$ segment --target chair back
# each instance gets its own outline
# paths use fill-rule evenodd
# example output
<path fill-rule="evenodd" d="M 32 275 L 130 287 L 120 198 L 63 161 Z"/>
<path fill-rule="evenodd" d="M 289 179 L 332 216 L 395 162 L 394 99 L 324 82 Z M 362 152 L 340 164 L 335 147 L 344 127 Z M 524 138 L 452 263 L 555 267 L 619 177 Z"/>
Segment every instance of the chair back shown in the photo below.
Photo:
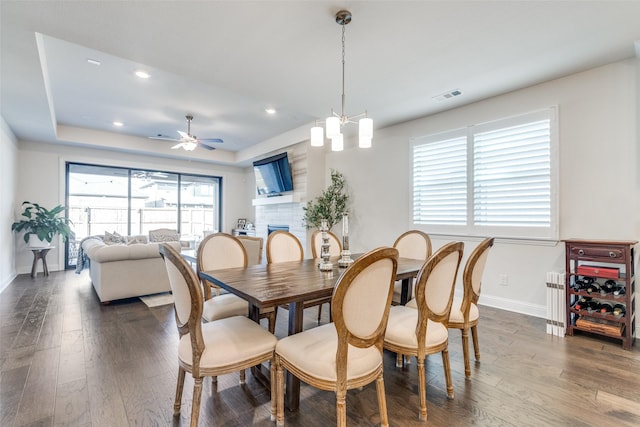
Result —
<path fill-rule="evenodd" d="M 268 264 L 275 263 L 293 261 L 301 261 L 304 257 L 303 247 L 297 237 L 288 231 L 279 230 L 273 232 L 268 236 L 266 250 Z"/>
<path fill-rule="evenodd" d="M 243 267 L 247 267 L 247 254 L 242 243 L 235 237 L 226 233 L 214 233 L 204 238 L 198 247 L 197 256 L 197 263 L 198 271 L 216 270 L 226 268 Z"/>
<path fill-rule="evenodd" d="M 451 309 L 456 279 L 463 253 L 464 244 L 460 242 L 452 242 L 445 245 L 437 251 L 425 262 L 416 279 L 416 300 L 419 312 L 417 338 L 424 339 L 426 333 L 427 319 L 436 322 L 447 324 Z"/>
<path fill-rule="evenodd" d="M 193 269 L 181 255 L 177 250 L 167 243 L 161 243 L 159 246 L 159 251 L 164 261 L 167 272 L 174 301 L 176 323 L 181 337 L 187 333 L 191 333 L 192 339 L 200 342 L 203 349 L 204 347 L 200 326 L 203 307 L 203 296 L 199 281 Z"/>
<path fill-rule="evenodd" d="M 247 256 L 247 265 L 253 265 L 262 264 L 262 257 L 263 245 L 264 239 L 260 237 L 256 237 L 243 235 L 240 235 L 235 237 L 241 242 L 245 249 Z"/>
<path fill-rule="evenodd" d="M 393 247 L 399 250 L 399 257 L 422 260 L 426 260 L 431 256 L 432 250 L 431 242 L 429 236 L 424 232 L 417 230 L 410 230 L 399 236 L 394 243 Z"/>
<path fill-rule="evenodd" d="M 486 238 L 476 247 L 469 257 L 465 265 L 463 276 L 464 295 L 461 307 L 461 311 L 465 317 L 465 321 L 468 321 L 468 315 L 471 303 L 477 304 L 480 295 L 481 287 L 481 282 L 489 252 L 494 243 L 494 238 Z"/>
<path fill-rule="evenodd" d="M 346 361 L 348 345 L 364 348 L 374 346 L 378 347 L 381 352 L 390 308 L 397 266 L 398 251 L 394 248 L 384 247 L 375 249 L 359 257 L 340 277 L 335 287 L 331 303 L 332 316 L 338 335 L 338 351 L 337 355 L 338 379 L 340 378 L 340 371 L 345 370 L 342 374 L 346 376 Z"/>
<path fill-rule="evenodd" d="M 320 230 L 315 230 L 312 234 L 312 246 L 311 244 L 312 252 L 312 257 L 315 259 L 321 257 L 322 233 Z M 329 238 L 330 250 L 330 256 L 340 256 L 342 251 L 342 246 L 339 238 L 335 234 L 330 231 L 327 231 L 327 237 Z"/>

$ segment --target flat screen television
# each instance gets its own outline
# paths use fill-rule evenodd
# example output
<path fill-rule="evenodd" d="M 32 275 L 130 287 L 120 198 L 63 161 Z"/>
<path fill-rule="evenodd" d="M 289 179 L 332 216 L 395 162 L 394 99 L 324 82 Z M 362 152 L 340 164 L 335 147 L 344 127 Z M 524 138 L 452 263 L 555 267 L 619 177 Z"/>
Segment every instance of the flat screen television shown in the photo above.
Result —
<path fill-rule="evenodd" d="M 258 195 L 275 196 L 281 195 L 281 193 L 293 190 L 293 181 L 287 152 L 253 162 Z"/>

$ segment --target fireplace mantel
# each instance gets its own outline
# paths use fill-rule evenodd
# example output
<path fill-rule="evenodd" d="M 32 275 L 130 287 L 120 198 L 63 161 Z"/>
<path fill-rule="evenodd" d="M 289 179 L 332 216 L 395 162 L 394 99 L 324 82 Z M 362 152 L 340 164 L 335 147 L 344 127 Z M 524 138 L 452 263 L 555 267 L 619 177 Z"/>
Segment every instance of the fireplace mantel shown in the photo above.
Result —
<path fill-rule="evenodd" d="M 252 206 L 265 205 L 275 204 L 292 203 L 299 203 L 301 199 L 300 195 L 294 194 L 287 195 L 270 197 L 257 198 L 252 200 Z"/>

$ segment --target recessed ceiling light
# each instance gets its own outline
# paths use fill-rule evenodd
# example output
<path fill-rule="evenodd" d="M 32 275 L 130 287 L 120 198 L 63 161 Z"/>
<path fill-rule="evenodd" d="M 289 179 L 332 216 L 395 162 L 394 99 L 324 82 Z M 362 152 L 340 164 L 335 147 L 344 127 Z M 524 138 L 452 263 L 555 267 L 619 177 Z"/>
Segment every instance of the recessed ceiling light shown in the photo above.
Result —
<path fill-rule="evenodd" d="M 118 127 L 122 127 L 123 125 L 123 123 L 118 121 L 114 121 L 113 124 L 114 126 Z"/>
<path fill-rule="evenodd" d="M 140 70 L 139 70 L 135 72 L 135 75 L 139 77 L 139 78 L 146 79 L 150 77 L 150 76 L 147 72 Z"/>
<path fill-rule="evenodd" d="M 102 65 L 101 64 L 101 62 L 97 60 L 89 58 L 87 58 L 87 62 L 90 64 L 98 66 Z"/>
<path fill-rule="evenodd" d="M 268 114 L 272 115 L 276 113 L 276 109 L 272 108 L 267 108 L 266 107 L 265 112 Z"/>

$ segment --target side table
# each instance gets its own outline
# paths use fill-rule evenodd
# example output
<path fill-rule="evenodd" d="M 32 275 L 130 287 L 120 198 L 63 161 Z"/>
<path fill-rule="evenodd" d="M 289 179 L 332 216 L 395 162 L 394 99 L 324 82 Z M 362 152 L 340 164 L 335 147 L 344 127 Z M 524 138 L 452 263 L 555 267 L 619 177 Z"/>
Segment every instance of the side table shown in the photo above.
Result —
<path fill-rule="evenodd" d="M 42 260 L 43 270 L 43 274 L 48 277 L 49 273 L 46 261 L 46 256 L 50 250 L 56 247 L 48 246 L 50 247 L 30 248 L 34 256 L 31 273 L 31 277 L 34 278 L 37 276 L 37 268 L 38 260 Z"/>

